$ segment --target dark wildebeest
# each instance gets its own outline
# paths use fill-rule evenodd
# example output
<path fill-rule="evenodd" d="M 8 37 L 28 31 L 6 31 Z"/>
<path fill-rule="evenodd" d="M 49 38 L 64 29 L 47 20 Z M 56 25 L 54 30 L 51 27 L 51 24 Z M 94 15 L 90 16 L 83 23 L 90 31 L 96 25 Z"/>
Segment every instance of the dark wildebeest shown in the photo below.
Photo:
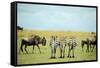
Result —
<path fill-rule="evenodd" d="M 81 42 L 82 50 L 83 52 L 84 45 L 88 45 L 87 46 L 86 52 L 89 52 L 90 44 L 90 42 L 88 38 L 86 40 L 82 40 Z"/>
<path fill-rule="evenodd" d="M 74 55 L 74 51 L 77 44 L 76 41 L 75 37 L 71 37 L 68 42 L 68 46 L 69 48 L 68 53 L 68 57 L 71 58 L 71 57 L 74 58 L 75 56 Z"/>
<path fill-rule="evenodd" d="M 46 45 L 46 41 L 45 37 L 42 38 L 37 35 L 33 36 L 35 37 L 27 38 L 23 38 L 21 42 L 21 46 L 19 51 L 20 54 L 20 50 L 23 52 L 23 46 L 25 46 L 24 49 L 27 54 L 28 54 L 28 52 L 26 48 L 28 47 L 26 46 L 33 46 L 33 54 L 34 52 L 34 46 L 37 46 L 39 50 L 40 54 L 41 52 L 39 45 L 40 44 L 42 44 L 44 47 Z"/>
<path fill-rule="evenodd" d="M 59 43 L 60 53 L 60 58 L 64 58 L 65 56 L 65 48 L 67 44 L 66 39 L 66 37 L 62 37 L 59 39 Z"/>
<path fill-rule="evenodd" d="M 87 45 L 86 53 L 87 52 L 91 51 L 89 50 L 93 51 L 93 50 L 96 45 L 97 41 L 96 40 L 96 36 L 92 36 L 94 37 L 89 37 L 85 40 L 82 40 L 81 42 L 82 50 L 82 52 L 85 44 Z"/>
<path fill-rule="evenodd" d="M 55 57 L 57 46 L 58 48 L 58 44 L 59 44 L 57 36 L 51 36 L 50 42 L 51 52 L 51 58 L 57 58 Z"/>
<path fill-rule="evenodd" d="M 93 36 L 92 40 L 91 38 L 90 41 L 90 46 L 92 53 L 94 49 L 94 47 L 95 47 L 97 43 L 96 36 Z"/>

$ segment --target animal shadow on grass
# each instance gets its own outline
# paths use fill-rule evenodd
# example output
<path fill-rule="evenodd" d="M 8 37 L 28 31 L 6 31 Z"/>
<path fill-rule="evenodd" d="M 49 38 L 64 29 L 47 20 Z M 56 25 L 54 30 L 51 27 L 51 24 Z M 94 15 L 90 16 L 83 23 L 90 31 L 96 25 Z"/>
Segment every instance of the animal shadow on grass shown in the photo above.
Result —
<path fill-rule="evenodd" d="M 18 55 L 25 55 L 34 54 L 32 55 L 40 54 L 44 54 L 44 52 L 40 53 L 35 53 L 37 52 L 32 53 L 34 52 L 31 52 L 27 53 L 18 53 Z"/>

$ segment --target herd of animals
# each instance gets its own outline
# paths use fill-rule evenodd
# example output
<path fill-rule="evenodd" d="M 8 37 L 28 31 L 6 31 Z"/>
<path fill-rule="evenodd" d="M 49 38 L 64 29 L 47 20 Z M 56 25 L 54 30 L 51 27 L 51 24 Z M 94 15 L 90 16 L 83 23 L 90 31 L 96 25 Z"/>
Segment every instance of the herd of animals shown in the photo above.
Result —
<path fill-rule="evenodd" d="M 64 58 L 65 56 L 66 45 L 68 48 L 68 52 L 67 55 L 68 53 L 67 57 L 70 58 L 74 58 L 75 57 L 74 52 L 77 45 L 78 45 L 76 37 L 73 36 L 69 38 L 65 37 L 67 36 L 59 38 L 58 36 L 52 36 L 51 35 L 49 44 L 51 52 L 51 57 L 49 58 L 56 58 L 56 51 L 59 46 L 60 54 L 60 58 Z M 42 46 L 46 46 L 47 41 L 45 37 L 41 37 L 37 35 L 33 35 L 35 36 L 31 36 L 30 38 L 22 38 L 21 42 L 21 46 L 19 50 L 19 54 L 21 51 L 23 54 L 23 47 L 24 49 L 24 50 L 28 55 L 27 46 L 33 46 L 33 51 L 32 51 L 34 54 L 34 47 L 37 46 L 39 50 L 40 54 L 41 52 L 41 48 L 40 50 L 39 44 L 42 44 Z M 97 44 L 96 35 L 94 35 L 94 36 L 87 38 L 83 40 L 81 40 L 80 44 L 81 42 L 82 51 L 84 51 L 84 46 L 88 47 L 86 48 L 86 52 L 93 52 L 93 51 Z"/>

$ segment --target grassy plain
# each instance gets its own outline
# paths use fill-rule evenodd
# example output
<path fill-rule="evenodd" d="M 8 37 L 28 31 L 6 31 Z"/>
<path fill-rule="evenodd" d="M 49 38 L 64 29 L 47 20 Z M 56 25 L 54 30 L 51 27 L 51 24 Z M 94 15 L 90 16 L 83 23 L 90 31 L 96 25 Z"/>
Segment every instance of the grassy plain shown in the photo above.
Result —
<path fill-rule="evenodd" d="M 82 52 L 81 44 L 81 40 L 86 38 L 90 36 L 90 32 L 76 32 L 66 31 L 68 32 L 60 31 L 42 31 L 28 30 L 24 30 L 22 31 L 17 31 L 17 61 L 18 65 L 23 64 L 35 64 L 40 63 L 38 64 L 43 63 L 51 63 L 60 62 L 64 62 L 79 61 L 83 61 L 96 60 L 96 49 L 92 52 L 86 53 L 86 47 L 85 45 L 84 52 Z M 67 58 L 68 50 L 68 45 L 66 48 L 65 54 L 65 58 L 59 58 L 60 54 L 59 47 L 57 48 L 56 59 L 50 59 L 51 51 L 50 53 L 50 48 L 49 44 L 50 36 L 53 36 L 51 35 L 55 35 L 59 37 L 63 36 L 67 36 L 67 38 L 70 38 L 71 36 L 75 36 L 77 40 L 78 45 L 77 46 L 75 50 L 75 58 Z M 40 54 L 38 49 L 39 48 L 35 47 L 34 54 L 32 52 L 32 46 L 28 46 L 27 49 L 29 53 L 30 54 L 27 54 L 23 53 L 19 54 L 19 50 L 21 43 L 21 39 L 24 37 L 29 37 L 31 35 L 39 35 L 41 37 L 46 37 L 47 42 L 46 46 L 42 46 L 41 44 L 39 45 L 41 49 L 42 53 Z"/>

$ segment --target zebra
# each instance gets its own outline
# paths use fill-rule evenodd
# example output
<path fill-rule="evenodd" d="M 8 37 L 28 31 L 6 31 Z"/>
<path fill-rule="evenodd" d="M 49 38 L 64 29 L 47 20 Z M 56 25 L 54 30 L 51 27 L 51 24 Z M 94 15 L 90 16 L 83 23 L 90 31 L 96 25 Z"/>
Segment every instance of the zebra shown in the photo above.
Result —
<path fill-rule="evenodd" d="M 59 44 L 58 39 L 58 37 L 56 36 L 51 36 L 50 42 L 51 52 L 51 58 L 56 58 L 55 55 L 56 54 L 56 50 Z"/>
<path fill-rule="evenodd" d="M 65 49 L 67 44 L 66 37 L 61 37 L 63 38 L 60 38 L 59 42 L 60 54 L 60 58 L 64 58 L 65 56 Z"/>
<path fill-rule="evenodd" d="M 74 57 L 74 52 L 75 48 L 77 45 L 75 37 L 70 37 L 69 41 L 68 42 L 68 49 L 69 47 L 68 52 L 68 58 L 72 58 L 70 57 L 74 58 L 75 56 Z"/>

